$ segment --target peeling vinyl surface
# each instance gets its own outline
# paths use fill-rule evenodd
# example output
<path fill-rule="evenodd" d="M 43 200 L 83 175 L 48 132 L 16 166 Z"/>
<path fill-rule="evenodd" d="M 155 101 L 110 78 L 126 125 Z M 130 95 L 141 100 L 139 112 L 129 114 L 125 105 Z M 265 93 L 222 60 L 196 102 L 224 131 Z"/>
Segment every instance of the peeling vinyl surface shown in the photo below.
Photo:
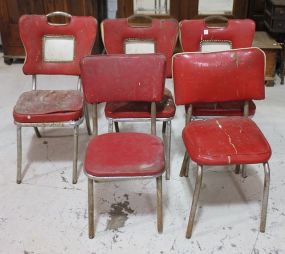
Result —
<path fill-rule="evenodd" d="M 196 167 L 191 162 L 188 179 L 178 177 L 185 149 L 181 136 L 184 120 L 184 107 L 178 107 L 172 126 L 171 179 L 167 182 L 163 176 L 163 233 L 158 235 L 156 225 L 156 183 L 154 179 L 94 183 L 95 220 L 95 237 L 92 241 L 88 237 L 87 198 L 87 179 L 82 171 L 86 145 L 89 139 L 85 125 L 80 126 L 79 145 L 79 179 L 76 185 L 72 184 L 72 164 L 73 144 L 72 129 L 40 129 L 44 137 L 38 140 L 32 128 L 24 128 L 22 133 L 23 143 L 23 169 L 24 179 L 21 185 L 16 184 L 16 128 L 13 123 L 12 110 L 20 94 L 31 89 L 31 77 L 22 74 L 22 64 L 16 63 L 8 66 L 3 63 L 3 56 L 0 55 L 1 92 L 0 97 L 1 128 L 0 159 L 1 163 L 0 180 L 0 254 L 73 254 L 84 253 L 91 254 L 128 253 L 145 254 L 191 253 L 216 254 L 285 254 L 285 155 L 285 105 L 284 98 L 285 86 L 281 86 L 279 77 L 274 87 L 266 88 L 266 101 L 257 101 L 256 115 L 252 118 L 261 129 L 271 145 L 273 153 L 270 161 L 271 177 L 266 233 L 259 233 L 260 213 L 263 184 L 263 165 L 247 165 L 248 178 L 244 179 L 240 176 L 234 174 L 234 167 L 205 167 L 192 239 L 186 239 L 185 235 L 195 183 Z M 77 79 L 70 77 L 44 77 L 38 79 L 40 89 L 55 89 L 59 82 L 63 84 L 62 89 L 76 89 Z M 107 132 L 108 127 L 103 112 L 103 105 L 99 106 L 99 133 Z M 133 125 L 123 124 L 120 129 L 130 131 L 150 131 L 149 125 Z M 168 80 L 166 86 L 172 90 L 172 81 Z M 161 135 L 161 123 L 158 123 L 158 135 Z"/>

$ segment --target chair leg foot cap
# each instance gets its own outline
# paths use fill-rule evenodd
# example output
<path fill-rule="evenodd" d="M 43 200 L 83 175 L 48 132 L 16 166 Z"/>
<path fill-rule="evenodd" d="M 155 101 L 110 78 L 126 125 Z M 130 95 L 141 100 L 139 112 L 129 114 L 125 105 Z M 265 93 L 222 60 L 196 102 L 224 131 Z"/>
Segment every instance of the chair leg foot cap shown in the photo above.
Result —
<path fill-rule="evenodd" d="M 265 229 L 260 229 L 261 234 L 262 233 L 265 233 Z"/>

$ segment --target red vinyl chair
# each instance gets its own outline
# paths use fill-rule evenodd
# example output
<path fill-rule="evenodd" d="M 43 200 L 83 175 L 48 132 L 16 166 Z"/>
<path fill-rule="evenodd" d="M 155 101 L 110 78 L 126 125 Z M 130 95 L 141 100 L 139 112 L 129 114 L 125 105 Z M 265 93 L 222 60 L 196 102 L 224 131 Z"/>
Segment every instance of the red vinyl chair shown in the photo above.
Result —
<path fill-rule="evenodd" d="M 215 16 L 211 16 L 204 19 L 194 20 L 184 20 L 180 22 L 180 40 L 183 52 L 196 52 L 224 50 L 251 47 L 255 32 L 255 22 L 249 19 L 226 19 L 225 17 Z M 218 102 L 214 104 L 203 104 L 193 105 L 193 116 L 243 116 L 243 104 L 240 102 L 232 102 L 222 103 Z M 221 27 L 212 27 L 207 24 L 213 19 L 217 21 L 226 22 L 226 25 Z M 249 103 L 249 114 L 250 116 L 254 115 L 256 107 L 252 100 Z"/>
<path fill-rule="evenodd" d="M 22 127 L 34 127 L 38 138 L 40 134 L 38 127 L 68 127 L 74 129 L 73 179 L 73 183 L 77 183 L 78 132 L 78 128 L 84 119 L 84 111 L 83 96 L 79 90 L 37 90 L 37 75 L 71 75 L 79 77 L 79 87 L 80 85 L 80 59 L 85 56 L 90 54 L 95 40 L 97 28 L 97 21 L 92 17 L 84 17 L 72 16 L 66 13 L 60 12 L 57 12 L 46 15 L 25 15 L 20 18 L 19 23 L 19 27 L 20 35 L 26 51 L 26 57 L 23 69 L 24 74 L 28 75 L 32 75 L 32 91 L 24 92 L 20 97 L 15 105 L 13 113 L 14 121 L 17 126 L 17 183 L 21 183 L 22 145 L 21 131 Z M 53 16 L 62 16 L 70 21 L 63 24 L 55 24 L 48 21 Z M 89 127 L 89 119 L 87 116 L 86 121 Z"/>
<path fill-rule="evenodd" d="M 104 20 L 101 25 L 102 31 L 102 37 L 107 54 L 156 53 L 164 54 L 166 58 L 166 77 L 171 77 L 172 54 L 176 45 L 178 34 L 178 24 L 176 20 L 172 19 L 152 19 L 146 16 L 139 16 L 141 15 L 128 18 Z M 119 131 L 118 122 L 149 121 L 150 117 L 150 109 L 148 104 L 141 102 L 124 102 L 107 103 L 105 110 L 105 114 L 109 121 L 109 126 L 111 130 L 114 122 L 116 131 Z M 163 98 L 157 105 L 157 120 L 163 122 L 163 133 L 166 155 L 166 179 L 170 179 L 170 160 L 171 138 L 171 121 L 175 114 L 176 110 L 172 94 L 168 89 L 166 89 Z"/>
<path fill-rule="evenodd" d="M 246 48 L 220 52 L 204 53 L 186 53 L 176 54 L 173 58 L 173 75 L 174 81 L 175 101 L 177 105 L 189 105 L 187 112 L 187 123 L 182 134 L 183 140 L 190 158 L 197 163 L 198 167 L 197 175 L 191 210 L 187 230 L 186 237 L 190 238 L 192 234 L 192 230 L 202 179 L 204 165 L 211 166 L 217 165 L 250 164 L 263 163 L 264 167 L 265 176 L 260 228 L 261 233 L 265 231 L 270 175 L 268 161 L 271 155 L 271 149 L 265 137 L 257 126 L 248 116 L 248 103 L 244 108 L 244 116 L 223 117 L 197 121 L 191 121 L 193 110 L 193 104 L 198 103 L 213 103 L 217 101 L 225 102 L 230 101 L 248 101 L 253 99 L 260 100 L 265 98 L 264 78 L 265 56 L 264 52 L 257 48 Z"/>
<path fill-rule="evenodd" d="M 180 40 L 183 52 L 201 52 L 218 51 L 232 49 L 251 47 L 255 32 L 255 22 L 249 19 L 230 19 L 220 16 L 209 16 L 204 19 L 194 20 L 184 20 L 180 22 Z M 243 116 L 244 101 L 230 101 L 224 102 L 218 101 L 214 103 L 196 103 L 192 105 L 192 116 L 198 118 L 228 116 Z M 248 100 L 248 112 L 249 116 L 253 116 L 255 114 L 256 106 L 252 100 Z M 242 165 L 242 176 L 246 177 L 245 165 Z M 237 165 L 236 169 L 236 173 L 239 173 L 240 169 L 240 165 Z M 186 164 L 189 164 L 189 158 L 185 157 Z M 218 26 L 213 26 L 213 22 L 221 24 Z M 185 171 L 185 176 L 188 176 L 188 170 Z M 187 104 L 186 106 L 186 112 L 187 110 Z"/>
<path fill-rule="evenodd" d="M 86 102 L 94 106 L 93 112 L 95 113 L 93 126 L 95 126 L 94 131 L 95 136 L 89 143 L 86 152 L 84 167 L 85 172 L 88 178 L 88 207 L 89 229 L 89 238 L 94 238 L 94 203 L 93 180 L 105 180 L 128 179 L 152 177 L 156 178 L 157 186 L 157 227 L 159 232 L 162 232 L 162 174 L 164 173 L 165 165 L 164 148 L 162 140 L 156 136 L 156 104 L 161 100 L 163 96 L 165 77 L 165 56 L 158 54 L 148 54 L 146 55 L 106 55 L 87 57 L 82 60 L 81 66 L 83 90 Z M 151 134 L 127 132 L 110 133 L 97 135 L 97 104 L 103 102 L 124 102 L 126 101 L 142 101 L 151 104 Z"/>

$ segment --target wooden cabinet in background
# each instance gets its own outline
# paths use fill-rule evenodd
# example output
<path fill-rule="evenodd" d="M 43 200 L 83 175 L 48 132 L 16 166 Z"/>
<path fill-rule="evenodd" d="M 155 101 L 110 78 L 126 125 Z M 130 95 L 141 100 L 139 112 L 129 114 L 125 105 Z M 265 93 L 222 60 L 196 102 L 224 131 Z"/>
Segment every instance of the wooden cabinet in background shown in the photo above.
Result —
<path fill-rule="evenodd" d="M 268 30 L 273 33 L 285 33 L 285 1 L 279 0 L 267 0 L 266 2 L 265 15 L 265 24 Z"/>
<path fill-rule="evenodd" d="M 249 0 L 248 17 L 249 18 L 255 21 L 256 25 L 256 29 L 257 31 L 261 31 L 265 30 L 264 19 L 265 0 Z"/>
<path fill-rule="evenodd" d="M 285 66 L 285 0 L 266 0 L 265 9 L 265 26 L 267 30 L 274 39 L 279 42 L 283 45 L 283 49 L 279 59 L 279 72 L 281 80 L 281 84 L 284 84 Z"/>
<path fill-rule="evenodd" d="M 0 0 L 0 29 L 5 63 L 9 64 L 13 63 L 13 59 L 21 58 L 25 58 L 25 52 L 20 39 L 18 27 L 18 21 L 21 15 L 26 14 L 47 14 L 56 11 L 61 11 L 66 12 L 72 15 L 83 16 L 93 16 L 97 19 L 99 24 L 103 19 L 107 17 L 107 4 L 105 0 Z M 100 35 L 100 31 L 98 31 L 96 43 L 93 49 L 93 53 L 101 52 L 103 48 Z"/>
<path fill-rule="evenodd" d="M 274 86 L 274 83 L 276 71 L 276 67 L 277 55 L 281 52 L 282 48 L 278 42 L 277 42 L 265 32 L 261 31 L 255 33 L 253 44 L 254 47 L 258 47 L 264 51 L 266 56 L 266 66 L 265 77 L 266 85 L 269 86 Z"/>

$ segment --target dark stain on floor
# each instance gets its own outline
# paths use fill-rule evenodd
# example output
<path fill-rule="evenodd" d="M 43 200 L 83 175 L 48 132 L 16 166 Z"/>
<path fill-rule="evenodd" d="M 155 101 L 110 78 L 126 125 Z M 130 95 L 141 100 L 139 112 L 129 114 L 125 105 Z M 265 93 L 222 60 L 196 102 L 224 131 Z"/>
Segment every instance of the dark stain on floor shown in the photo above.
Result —
<path fill-rule="evenodd" d="M 106 230 L 116 230 L 122 227 L 124 227 L 125 223 L 128 218 L 128 215 L 133 213 L 134 211 L 133 209 L 129 207 L 129 201 L 125 201 L 123 202 L 119 202 L 111 205 L 111 209 L 109 213 L 110 219 L 108 220 Z"/>
<path fill-rule="evenodd" d="M 63 171 L 59 174 L 61 174 L 61 178 L 62 182 L 68 183 L 68 182 L 65 176 L 64 175 L 64 171 Z"/>

